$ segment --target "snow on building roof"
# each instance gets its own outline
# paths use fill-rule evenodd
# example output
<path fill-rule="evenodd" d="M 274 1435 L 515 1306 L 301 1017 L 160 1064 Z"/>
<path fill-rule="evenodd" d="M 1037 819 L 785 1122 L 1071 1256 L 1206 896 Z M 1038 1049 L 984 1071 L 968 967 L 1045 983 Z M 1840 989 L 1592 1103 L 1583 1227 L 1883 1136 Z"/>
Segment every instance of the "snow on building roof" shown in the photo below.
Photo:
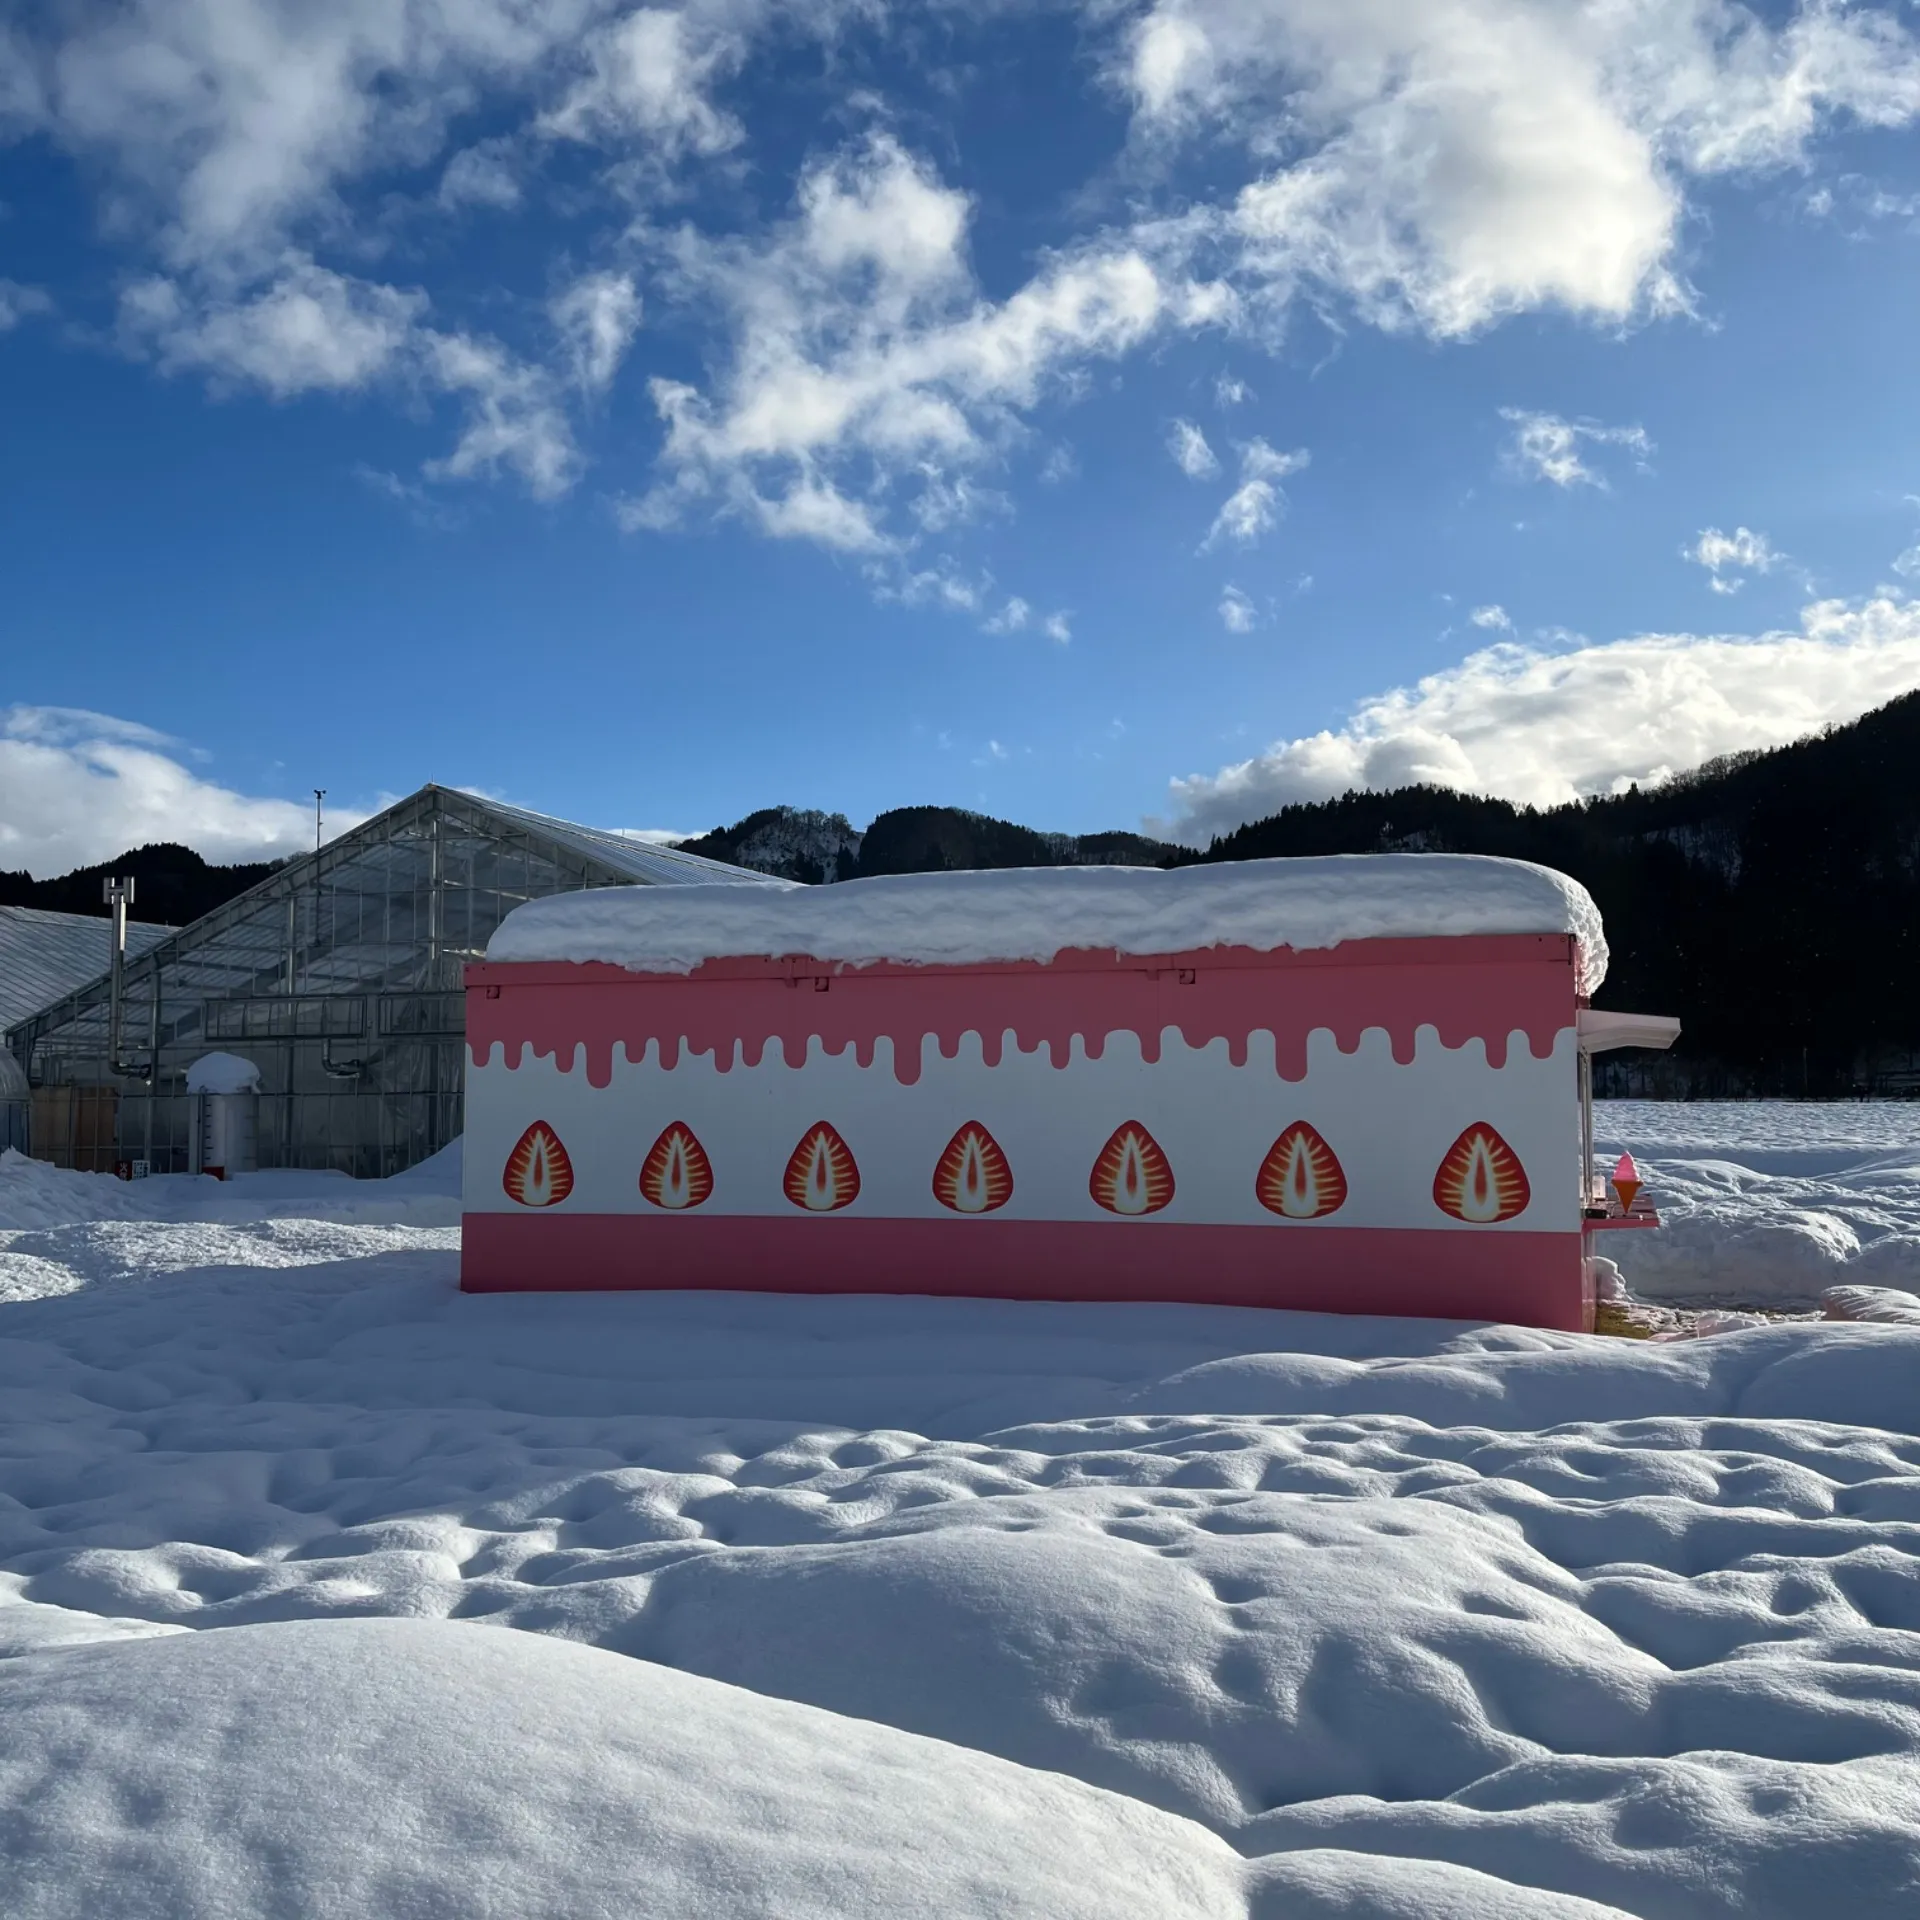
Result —
<path fill-rule="evenodd" d="M 1607 952 L 1599 910 L 1583 886 L 1563 874 L 1526 862 L 1464 855 L 1389 854 L 1253 861 L 1170 869 L 1083 867 L 885 876 L 819 888 L 708 886 L 590 890 L 529 902 L 507 916 L 488 944 L 489 961 L 603 962 L 643 972 L 687 973 L 709 959 L 801 955 L 838 964 L 979 964 L 1050 959 L 1069 949 L 1164 955 L 1232 945 L 1259 951 L 1317 949 L 1369 938 L 1566 933 L 1580 941 L 1583 991 L 1595 991 L 1605 973 Z"/>
<path fill-rule="evenodd" d="M 92 916 L 13 906 L 0 906 L 0 1034 L 109 970 L 111 921 L 106 915 Z M 175 930 L 170 927 L 143 923 L 128 923 L 127 952 L 130 959 L 148 951 Z"/>

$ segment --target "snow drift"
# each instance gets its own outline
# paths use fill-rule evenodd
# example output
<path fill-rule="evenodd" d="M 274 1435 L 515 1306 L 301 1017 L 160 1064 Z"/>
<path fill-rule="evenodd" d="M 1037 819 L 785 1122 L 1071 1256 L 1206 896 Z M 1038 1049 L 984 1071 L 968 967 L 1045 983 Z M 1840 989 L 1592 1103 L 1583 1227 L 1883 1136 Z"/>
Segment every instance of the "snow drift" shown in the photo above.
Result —
<path fill-rule="evenodd" d="M 1494 1327 L 1200 1309 L 750 1295 L 460 1296 L 456 1258 L 446 1167 L 369 1187 L 321 1176 L 125 1183 L 0 1162 L 0 1576 L 0 1846 L 9 1916 L 560 1915 L 1128 1913 L 1326 1920 L 1823 1920 L 1920 1908 L 1920 1325 L 1808 1320 L 1665 1346 Z M 1855 1134 L 1750 1149 L 1855 1163 L 1901 1120 L 1840 1112 Z"/>

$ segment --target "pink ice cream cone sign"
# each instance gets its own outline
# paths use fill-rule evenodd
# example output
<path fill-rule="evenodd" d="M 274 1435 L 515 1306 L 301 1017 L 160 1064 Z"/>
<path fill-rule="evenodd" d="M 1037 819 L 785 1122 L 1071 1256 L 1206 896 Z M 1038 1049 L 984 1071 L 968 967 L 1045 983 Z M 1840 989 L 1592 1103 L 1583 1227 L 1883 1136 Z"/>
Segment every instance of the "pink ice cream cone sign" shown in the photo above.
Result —
<path fill-rule="evenodd" d="M 1637 1165 L 1630 1153 L 1623 1153 L 1615 1164 L 1610 1179 L 1623 1213 L 1630 1213 L 1643 1184 Z"/>

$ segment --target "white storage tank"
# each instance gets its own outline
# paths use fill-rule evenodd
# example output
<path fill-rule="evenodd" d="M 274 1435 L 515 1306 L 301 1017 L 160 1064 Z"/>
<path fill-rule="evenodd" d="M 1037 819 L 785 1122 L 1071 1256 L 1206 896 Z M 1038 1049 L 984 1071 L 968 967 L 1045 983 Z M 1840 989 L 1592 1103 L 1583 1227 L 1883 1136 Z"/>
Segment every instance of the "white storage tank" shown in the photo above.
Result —
<path fill-rule="evenodd" d="M 258 1123 L 260 1070 L 250 1061 L 229 1053 L 215 1052 L 201 1057 L 187 1069 L 186 1084 L 194 1105 L 189 1147 L 189 1171 L 224 1178 L 257 1170 Z"/>

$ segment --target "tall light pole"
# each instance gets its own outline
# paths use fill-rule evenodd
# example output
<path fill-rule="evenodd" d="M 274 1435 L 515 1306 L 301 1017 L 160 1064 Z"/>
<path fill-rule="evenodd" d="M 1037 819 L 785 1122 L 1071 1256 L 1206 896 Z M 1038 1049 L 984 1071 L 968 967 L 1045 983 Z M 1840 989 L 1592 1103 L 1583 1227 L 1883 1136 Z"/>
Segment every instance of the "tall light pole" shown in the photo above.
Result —
<path fill-rule="evenodd" d="M 315 821 L 315 852 L 319 852 L 322 842 L 322 803 L 326 794 L 326 789 L 313 789 L 316 804 Z"/>
<path fill-rule="evenodd" d="M 123 988 L 128 909 L 135 897 L 135 880 L 128 876 L 103 879 L 103 899 L 110 909 L 110 945 L 108 1050 L 110 1070 L 117 1075 L 128 1071 L 121 1058 Z"/>

